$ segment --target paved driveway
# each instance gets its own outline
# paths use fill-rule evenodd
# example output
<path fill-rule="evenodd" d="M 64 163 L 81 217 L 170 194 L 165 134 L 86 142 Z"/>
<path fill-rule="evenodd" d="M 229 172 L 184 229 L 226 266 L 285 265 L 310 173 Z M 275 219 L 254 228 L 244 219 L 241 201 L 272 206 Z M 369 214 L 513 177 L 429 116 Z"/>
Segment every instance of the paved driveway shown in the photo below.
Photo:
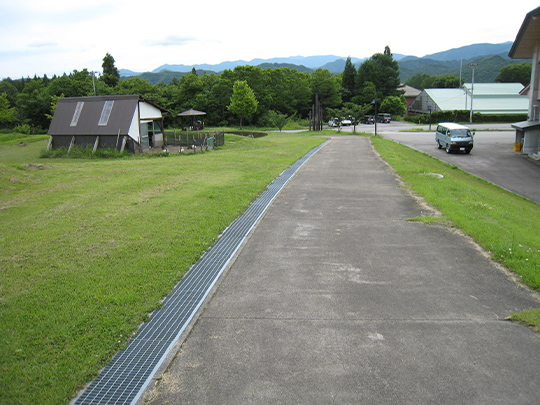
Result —
<path fill-rule="evenodd" d="M 539 306 L 538 296 L 516 284 L 465 237 L 449 229 L 405 220 L 422 214 L 423 208 L 398 182 L 393 172 L 373 151 L 367 137 L 338 137 L 312 157 L 286 186 L 257 227 L 155 389 L 145 393 L 146 405 L 183 404 L 502 404 L 540 404 L 540 335 L 521 325 L 503 320 L 513 312 Z"/>
<path fill-rule="evenodd" d="M 490 131 L 477 131 L 475 137 L 475 145 L 470 155 L 458 153 L 447 154 L 443 149 L 438 150 L 435 144 L 435 132 L 436 124 L 432 125 L 432 132 L 400 132 L 412 128 L 423 128 L 427 130 L 430 127 L 397 122 L 393 122 L 389 124 L 377 124 L 377 133 L 388 139 L 391 139 L 429 154 L 441 160 L 456 166 L 468 172 L 534 201 L 540 204 L 540 161 L 533 160 L 520 153 L 513 151 L 515 136 L 510 124 L 471 124 L 469 128 L 480 129 L 490 129 Z M 361 125 L 357 127 L 357 131 L 374 132 L 374 125 Z M 352 127 L 346 127 L 343 131 L 352 131 Z"/>

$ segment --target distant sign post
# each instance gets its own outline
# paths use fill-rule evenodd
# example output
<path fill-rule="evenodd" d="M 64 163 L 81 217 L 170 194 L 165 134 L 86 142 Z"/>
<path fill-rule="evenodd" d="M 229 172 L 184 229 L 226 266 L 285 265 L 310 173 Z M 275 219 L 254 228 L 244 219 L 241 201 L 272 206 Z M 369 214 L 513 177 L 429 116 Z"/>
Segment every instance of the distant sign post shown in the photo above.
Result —
<path fill-rule="evenodd" d="M 374 128 L 375 132 L 374 135 L 377 136 L 377 122 L 378 116 L 377 103 L 377 99 L 375 98 L 371 103 L 372 105 L 373 103 L 375 108 L 374 119 Z"/>

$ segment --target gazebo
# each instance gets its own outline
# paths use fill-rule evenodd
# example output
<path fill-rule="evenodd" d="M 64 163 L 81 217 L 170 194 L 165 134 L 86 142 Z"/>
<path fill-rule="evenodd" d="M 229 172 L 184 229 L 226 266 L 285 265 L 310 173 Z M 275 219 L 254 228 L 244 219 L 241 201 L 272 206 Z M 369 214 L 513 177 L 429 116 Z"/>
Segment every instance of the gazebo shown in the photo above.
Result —
<path fill-rule="evenodd" d="M 186 129 L 187 129 L 186 143 L 188 148 L 190 148 L 189 131 L 190 127 L 198 131 L 204 128 L 204 122 L 201 122 L 201 124 L 195 124 L 195 118 L 205 116 L 206 112 L 199 111 L 192 108 L 188 110 L 177 114 L 177 116 L 182 117 L 191 117 L 191 125 L 188 125 Z M 196 145 L 195 139 L 195 135 L 193 135 L 193 142 L 194 140 L 193 147 Z M 200 133 L 198 136 L 200 143 Z M 206 143 L 206 137 L 204 141 Z"/>
<path fill-rule="evenodd" d="M 199 111 L 192 108 L 188 110 L 183 112 L 182 112 L 177 115 L 183 117 L 183 116 L 192 117 L 191 127 L 195 129 L 195 117 L 199 116 L 203 116 L 206 115 L 206 112 Z M 197 127 L 196 129 L 200 129 L 204 128 L 204 123 L 202 123 L 202 128 Z M 188 126 L 188 130 L 189 132 L 189 128 Z"/>

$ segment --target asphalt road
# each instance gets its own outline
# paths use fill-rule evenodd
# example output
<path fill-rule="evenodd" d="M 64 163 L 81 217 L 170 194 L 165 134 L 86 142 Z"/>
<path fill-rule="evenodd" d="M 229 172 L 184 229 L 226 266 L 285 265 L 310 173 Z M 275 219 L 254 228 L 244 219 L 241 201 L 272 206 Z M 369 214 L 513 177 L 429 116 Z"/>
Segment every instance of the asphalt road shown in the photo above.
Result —
<path fill-rule="evenodd" d="M 428 154 L 497 185 L 534 201 L 540 204 L 540 162 L 529 158 L 519 152 L 513 152 L 515 133 L 510 124 L 472 124 L 468 127 L 476 130 L 474 149 L 470 154 L 458 153 L 447 154 L 443 149 L 437 149 L 435 142 L 435 132 L 436 124 L 432 124 L 432 131 L 428 131 L 429 127 L 425 125 L 416 125 L 400 122 L 392 122 L 388 124 L 377 124 L 377 134 L 389 139 L 396 141 Z M 374 125 L 361 124 L 355 128 L 358 131 L 374 133 Z M 403 132 L 412 128 L 422 128 L 429 132 Z M 353 131 L 353 127 L 345 127 L 341 130 L 345 132 Z"/>

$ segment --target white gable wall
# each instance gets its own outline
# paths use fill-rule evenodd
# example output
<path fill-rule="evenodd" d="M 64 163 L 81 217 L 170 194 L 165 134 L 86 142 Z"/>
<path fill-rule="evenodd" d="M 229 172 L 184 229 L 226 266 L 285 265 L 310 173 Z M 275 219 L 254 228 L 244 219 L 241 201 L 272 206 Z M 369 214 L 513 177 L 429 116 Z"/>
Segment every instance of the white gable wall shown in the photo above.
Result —
<path fill-rule="evenodd" d="M 138 116 L 139 116 L 138 110 L 139 110 L 138 106 L 137 106 L 133 115 L 128 133 L 128 134 L 132 139 L 138 143 L 140 143 L 140 135 L 139 120 Z"/>
<path fill-rule="evenodd" d="M 130 137 L 138 143 L 141 144 L 140 122 L 149 120 L 153 120 L 162 119 L 162 115 L 161 111 L 157 108 L 147 103 L 143 102 L 139 102 L 136 108 L 133 116 L 128 134 Z"/>
<path fill-rule="evenodd" d="M 153 119 L 161 119 L 162 115 L 161 111 L 157 108 L 147 103 L 143 102 L 139 102 L 140 115 L 140 119 L 142 120 Z"/>

